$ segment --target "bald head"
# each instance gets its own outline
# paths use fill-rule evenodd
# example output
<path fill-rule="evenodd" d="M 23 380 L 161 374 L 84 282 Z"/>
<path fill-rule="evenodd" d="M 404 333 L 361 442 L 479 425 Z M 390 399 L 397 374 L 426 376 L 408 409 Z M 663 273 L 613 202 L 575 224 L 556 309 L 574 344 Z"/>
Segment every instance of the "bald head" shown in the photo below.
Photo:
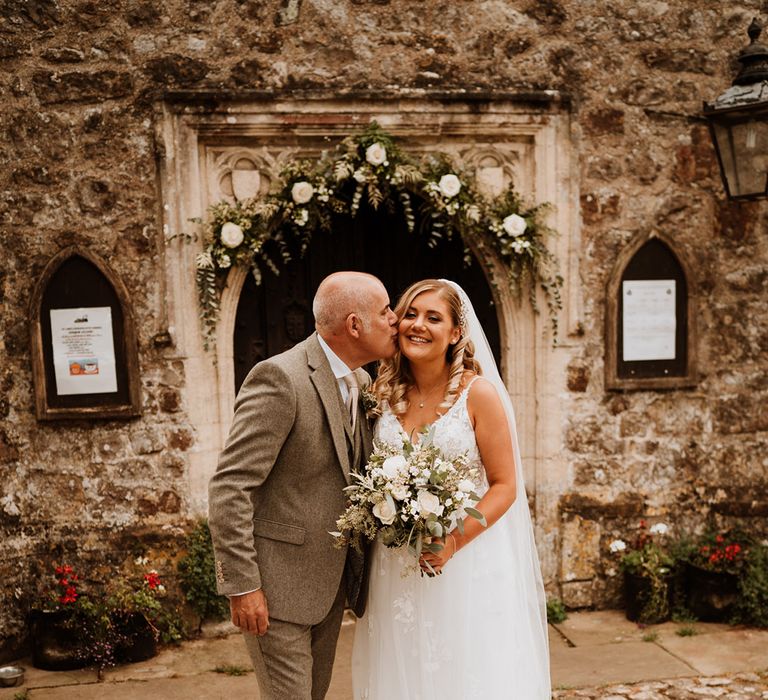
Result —
<path fill-rule="evenodd" d="M 322 281 L 317 290 L 313 303 L 313 311 L 316 329 L 322 334 L 336 334 L 343 331 L 347 317 L 351 314 L 356 314 L 365 325 L 369 322 L 376 292 L 383 290 L 383 285 L 375 276 L 365 273 L 353 271 L 344 271 L 331 274 Z"/>

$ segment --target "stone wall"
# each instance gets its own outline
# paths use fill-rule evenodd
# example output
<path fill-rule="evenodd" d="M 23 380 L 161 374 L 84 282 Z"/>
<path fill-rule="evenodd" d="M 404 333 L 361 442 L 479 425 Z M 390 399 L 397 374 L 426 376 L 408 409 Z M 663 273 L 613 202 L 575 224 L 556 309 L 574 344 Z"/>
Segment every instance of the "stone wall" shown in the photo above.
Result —
<path fill-rule="evenodd" d="M 565 416 L 561 447 L 569 466 L 556 513 L 560 570 L 547 584 L 571 606 L 615 604 L 618 580 L 605 543 L 646 517 L 698 528 L 708 516 L 760 530 L 768 513 L 768 452 L 766 448 L 768 379 L 767 210 L 764 204 L 726 203 L 708 135 L 699 115 L 702 99 L 712 99 L 730 83 L 732 55 L 745 44 L 748 21 L 765 7 L 758 0 L 645 2 L 581 0 L 475 0 L 420 2 L 405 0 L 305 0 L 301 3 L 251 0 L 118 0 L 108 4 L 87 0 L 0 0 L 0 234 L 4 253 L 0 273 L 2 316 L 0 395 L 0 575 L 5 603 L 0 609 L 0 653 L 8 653 L 23 637 L 23 606 L 52 561 L 68 558 L 87 567 L 131 549 L 149 549 L 163 562 L 177 549 L 180 530 L 189 517 L 186 455 L 196 439 L 185 412 L 186 375 L 173 347 L 161 343 L 167 328 L 152 104 L 164 91 L 203 88 L 231 95 L 246 89 L 393 90 L 400 88 L 494 90 L 558 89 L 570 94 L 581 203 L 582 332 L 567 339 L 574 355 L 561 382 Z M 36 279 L 52 254 L 75 242 L 106 259 L 128 288 L 139 333 L 143 416 L 133 421 L 39 423 L 35 420 L 26 313 Z M 606 393 L 603 386 L 604 288 L 619 250 L 651 228 L 665 232 L 695 261 L 700 304 L 698 346 L 700 382 L 694 389 L 663 392 Z M 280 24 L 299 6 L 297 22 Z"/>

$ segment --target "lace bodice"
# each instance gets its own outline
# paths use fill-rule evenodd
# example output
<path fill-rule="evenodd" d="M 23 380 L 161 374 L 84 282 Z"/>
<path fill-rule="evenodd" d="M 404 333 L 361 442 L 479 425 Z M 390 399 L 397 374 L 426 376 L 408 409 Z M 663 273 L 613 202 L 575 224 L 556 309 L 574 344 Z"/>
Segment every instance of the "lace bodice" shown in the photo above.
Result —
<path fill-rule="evenodd" d="M 470 387 L 478 377 L 474 377 L 467 385 L 450 408 L 432 424 L 435 428 L 434 443 L 449 460 L 466 453 L 471 466 L 477 469 L 479 475 L 478 494 L 482 495 L 487 489 L 488 485 L 467 406 L 467 401 Z M 375 427 L 374 436 L 376 441 L 401 448 L 403 439 L 407 436 L 400 422 L 385 402 L 382 414 Z"/>

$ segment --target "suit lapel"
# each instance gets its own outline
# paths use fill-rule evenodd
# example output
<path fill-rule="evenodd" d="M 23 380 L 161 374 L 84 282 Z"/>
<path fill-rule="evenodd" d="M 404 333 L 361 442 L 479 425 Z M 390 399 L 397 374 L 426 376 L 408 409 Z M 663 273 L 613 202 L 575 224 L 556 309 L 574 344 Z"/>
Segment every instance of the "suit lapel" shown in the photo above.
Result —
<path fill-rule="evenodd" d="M 334 445 L 346 482 L 350 483 L 350 470 L 349 455 L 346 442 L 345 432 L 351 434 L 351 427 L 345 426 L 343 407 L 340 400 L 338 384 L 325 355 L 316 338 L 316 333 L 307 340 L 307 356 L 309 366 L 312 370 L 310 377 L 323 405 L 329 424 Z"/>

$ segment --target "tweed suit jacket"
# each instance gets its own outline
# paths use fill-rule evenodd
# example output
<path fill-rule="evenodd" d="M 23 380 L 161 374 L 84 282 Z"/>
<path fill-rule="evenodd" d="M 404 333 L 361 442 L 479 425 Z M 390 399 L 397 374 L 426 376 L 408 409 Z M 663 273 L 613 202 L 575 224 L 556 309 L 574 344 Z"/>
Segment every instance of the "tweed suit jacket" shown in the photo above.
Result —
<path fill-rule="evenodd" d="M 209 487 L 209 519 L 215 554 L 218 592 L 227 596 L 259 588 L 264 589 L 271 617 L 299 624 L 318 624 L 332 607 L 344 572 L 348 549 L 337 549 L 329 532 L 336 530 L 336 520 L 347 505 L 344 489 L 350 482 L 352 431 L 335 376 L 315 334 L 291 349 L 256 365 L 247 376 L 237 397 L 232 428 Z M 369 423 L 358 406 L 358 421 L 361 425 L 363 458 L 370 454 L 372 439 Z M 371 377 L 360 368 L 355 373 L 362 387 L 369 385 Z M 354 596 L 365 595 L 365 587 L 359 579 L 351 588 Z M 360 610 L 360 601 L 350 600 L 350 605 Z M 356 576 L 362 577 L 361 566 L 355 566 Z"/>

